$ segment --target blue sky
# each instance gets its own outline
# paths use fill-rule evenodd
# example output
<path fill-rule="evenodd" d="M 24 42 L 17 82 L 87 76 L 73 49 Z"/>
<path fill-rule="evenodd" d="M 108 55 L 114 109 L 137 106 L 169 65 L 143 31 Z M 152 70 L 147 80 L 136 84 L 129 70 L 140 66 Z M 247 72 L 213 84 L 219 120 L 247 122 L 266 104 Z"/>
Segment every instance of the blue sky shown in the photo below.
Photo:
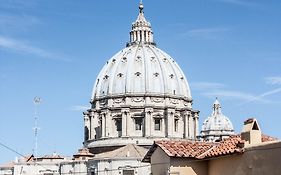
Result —
<path fill-rule="evenodd" d="M 50 154 L 55 151 L 63 155 L 72 155 L 82 146 L 83 136 L 83 118 L 82 111 L 88 108 L 93 84 L 98 73 L 107 60 L 124 47 L 129 38 L 131 23 L 137 18 L 139 1 L 129 0 L 115 1 L 79 0 L 0 0 L 0 142 L 16 150 L 22 154 L 31 154 L 34 146 L 33 128 L 34 122 L 34 107 L 33 100 L 34 96 L 40 96 L 43 100 L 39 108 L 39 140 L 38 151 L 40 155 Z M 193 108 L 200 110 L 200 123 L 213 112 L 211 107 L 217 95 L 222 105 L 224 114 L 230 118 L 234 125 L 236 132 L 240 132 L 244 120 L 250 117 L 257 117 L 263 133 L 281 138 L 281 68 L 281 1 L 277 0 L 181 0 L 177 1 L 167 0 L 144 0 L 145 16 L 152 24 L 155 39 L 159 48 L 170 54 L 177 62 L 185 73 L 190 84 L 192 96 L 194 101 Z M 0 164 L 13 159 L 16 154 L 0 146 Z"/>

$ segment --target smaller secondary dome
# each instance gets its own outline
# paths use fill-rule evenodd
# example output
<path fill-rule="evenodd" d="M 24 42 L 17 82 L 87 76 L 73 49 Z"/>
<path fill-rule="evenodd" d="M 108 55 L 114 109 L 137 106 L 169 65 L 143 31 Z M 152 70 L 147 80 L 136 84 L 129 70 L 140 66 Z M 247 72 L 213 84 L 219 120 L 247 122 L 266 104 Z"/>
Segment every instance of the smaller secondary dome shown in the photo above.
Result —
<path fill-rule="evenodd" d="M 208 141 L 213 141 L 220 140 L 224 138 L 234 134 L 234 131 L 233 126 L 231 122 L 228 117 L 227 117 L 222 113 L 221 106 L 218 100 L 219 99 L 216 99 L 213 105 L 213 111 L 212 115 L 207 118 L 203 123 L 201 134 L 202 138 Z"/>

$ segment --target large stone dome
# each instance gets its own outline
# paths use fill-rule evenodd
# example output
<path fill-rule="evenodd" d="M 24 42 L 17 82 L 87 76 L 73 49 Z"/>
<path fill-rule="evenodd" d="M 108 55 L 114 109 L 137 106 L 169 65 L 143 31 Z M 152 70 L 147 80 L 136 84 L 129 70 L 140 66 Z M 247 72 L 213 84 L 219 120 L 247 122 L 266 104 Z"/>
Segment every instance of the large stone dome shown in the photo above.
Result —
<path fill-rule="evenodd" d="M 153 34 L 150 23 L 145 19 L 143 11 L 143 6 L 141 3 L 139 7 L 140 11 L 136 21 L 132 24 L 132 28 L 130 32 L 130 40 L 123 49 L 108 60 L 96 79 L 91 99 L 92 108 L 84 112 L 85 132 L 85 146 L 89 148 L 94 152 L 105 149 L 108 149 L 132 143 L 139 145 L 148 146 L 152 144 L 155 139 L 172 138 L 176 138 L 195 139 L 198 135 L 199 130 L 198 119 L 199 111 L 192 109 L 192 99 L 188 83 L 183 72 L 173 58 L 163 51 L 157 48 L 153 38 Z"/>
<path fill-rule="evenodd" d="M 136 44 L 125 48 L 112 57 L 103 68 L 97 78 L 92 95 L 92 100 L 103 98 L 114 97 L 122 95 L 129 96 L 135 95 L 148 96 L 170 96 L 187 99 L 191 100 L 191 96 L 189 86 L 184 74 L 176 62 L 166 53 L 153 45 L 145 44 Z"/>

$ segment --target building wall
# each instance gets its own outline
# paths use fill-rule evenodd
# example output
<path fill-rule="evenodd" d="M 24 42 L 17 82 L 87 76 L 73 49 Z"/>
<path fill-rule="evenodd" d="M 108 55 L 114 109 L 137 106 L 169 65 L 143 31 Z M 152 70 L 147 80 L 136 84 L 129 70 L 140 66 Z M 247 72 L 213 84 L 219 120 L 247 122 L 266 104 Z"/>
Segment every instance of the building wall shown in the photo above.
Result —
<path fill-rule="evenodd" d="M 190 159 L 176 158 L 171 158 L 171 162 L 170 173 L 172 175 L 208 175 L 208 162 L 206 161 L 198 161 Z"/>
<path fill-rule="evenodd" d="M 152 155 L 151 158 L 151 171 L 153 175 L 167 175 L 169 170 L 170 164 L 170 157 L 166 155 L 166 153 L 160 148 L 158 146 Z"/>
<path fill-rule="evenodd" d="M 276 142 L 270 144 L 255 146 L 246 148 L 244 153 L 240 155 L 227 156 L 209 161 L 209 175 L 266 175 L 281 175 L 281 168 L 280 164 L 281 160 L 281 142 Z"/>
<path fill-rule="evenodd" d="M 98 175 L 121 175 L 123 174 L 123 170 L 133 170 L 135 174 L 142 175 L 149 175 L 151 171 L 149 163 L 142 163 L 141 160 L 133 159 L 125 159 L 127 158 L 121 159 L 108 159 L 104 158 L 106 159 L 89 160 L 88 165 L 91 171 L 91 172 L 95 172 Z"/>
<path fill-rule="evenodd" d="M 87 161 L 82 161 L 82 160 L 80 161 L 74 161 L 64 162 L 60 163 L 60 173 L 63 174 L 67 175 L 68 174 L 75 174 L 84 175 L 88 175 L 89 169 L 87 165 Z"/>
<path fill-rule="evenodd" d="M 14 165 L 14 175 L 24 175 L 22 174 L 29 175 L 44 175 L 45 173 L 49 173 L 55 175 L 59 175 L 59 163 L 54 163 L 56 162 L 50 163 L 36 163 L 32 162 L 30 163 L 19 163 Z"/>
<path fill-rule="evenodd" d="M 13 168 L 0 168 L 0 175 L 13 175 Z"/>

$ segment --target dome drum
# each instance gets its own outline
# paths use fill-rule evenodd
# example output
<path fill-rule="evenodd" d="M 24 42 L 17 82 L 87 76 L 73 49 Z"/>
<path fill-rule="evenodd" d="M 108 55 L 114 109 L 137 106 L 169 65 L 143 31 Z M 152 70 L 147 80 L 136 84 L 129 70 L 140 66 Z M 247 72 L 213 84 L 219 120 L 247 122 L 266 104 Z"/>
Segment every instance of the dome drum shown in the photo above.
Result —
<path fill-rule="evenodd" d="M 181 139 L 183 138 L 192 140 L 195 139 L 198 132 L 198 111 L 194 111 L 189 109 L 162 108 L 142 107 L 121 107 L 123 108 L 92 110 L 84 113 L 84 117 L 85 121 L 91 121 L 89 122 L 85 122 L 88 130 L 86 131 L 87 135 L 85 141 L 85 145 L 90 148 L 104 146 L 109 146 L 112 144 L 112 140 L 116 140 L 115 144 L 125 145 L 129 143 L 144 145 L 151 145 L 155 139 L 172 138 L 177 139 Z"/>

